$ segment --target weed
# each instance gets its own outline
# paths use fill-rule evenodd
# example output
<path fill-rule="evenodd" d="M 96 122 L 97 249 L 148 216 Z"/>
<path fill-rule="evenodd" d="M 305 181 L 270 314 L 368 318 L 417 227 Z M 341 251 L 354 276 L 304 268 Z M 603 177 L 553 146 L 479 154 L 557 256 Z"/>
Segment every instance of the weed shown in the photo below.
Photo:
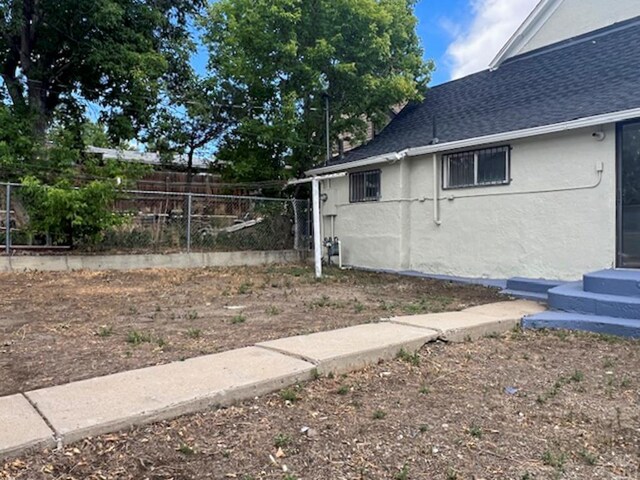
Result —
<path fill-rule="evenodd" d="M 178 451 L 184 455 L 193 455 L 195 452 L 193 448 L 186 444 L 182 443 L 178 448 Z"/>
<path fill-rule="evenodd" d="M 330 306 L 331 304 L 329 296 L 323 294 L 321 298 L 316 300 L 311 303 L 311 307 L 313 308 L 315 307 L 322 308 Z"/>
<path fill-rule="evenodd" d="M 454 469 L 450 467 L 447 470 L 446 475 L 446 479 L 449 480 L 456 480 L 458 479 L 458 475 L 455 469 Z"/>
<path fill-rule="evenodd" d="M 248 294 L 252 293 L 252 289 L 253 285 L 251 282 L 244 282 L 237 288 L 237 293 L 242 295 L 244 294 Z"/>
<path fill-rule="evenodd" d="M 231 323 L 235 325 L 244 323 L 246 321 L 246 317 L 244 315 L 240 314 L 238 314 L 231 319 Z"/>
<path fill-rule="evenodd" d="M 192 321 L 197 319 L 198 317 L 198 312 L 194 310 L 187 312 L 187 319 Z"/>
<path fill-rule="evenodd" d="M 271 316 L 275 316 L 280 314 L 281 313 L 279 309 L 275 306 L 271 306 L 267 308 L 266 313 Z"/>
<path fill-rule="evenodd" d="M 520 477 L 520 480 L 533 480 L 534 478 L 533 474 L 527 471 Z"/>
<path fill-rule="evenodd" d="M 395 474 L 394 479 L 395 480 L 408 480 L 409 478 L 409 472 L 408 465 L 404 464 L 401 470 Z"/>
<path fill-rule="evenodd" d="M 420 433 L 425 433 L 427 432 L 429 428 L 428 425 L 424 424 L 422 425 L 420 425 L 419 429 Z"/>
<path fill-rule="evenodd" d="M 480 426 L 476 425 L 477 424 L 472 424 L 469 428 L 468 433 L 473 437 L 478 439 L 482 438 L 483 432 Z"/>
<path fill-rule="evenodd" d="M 570 380 L 574 382 L 581 382 L 583 379 L 584 381 L 584 374 L 580 371 L 576 369 L 572 375 L 571 374 Z"/>
<path fill-rule="evenodd" d="M 318 380 L 321 376 L 317 368 L 314 368 L 311 372 L 311 376 L 312 380 Z"/>
<path fill-rule="evenodd" d="M 419 390 L 419 393 L 423 395 L 426 395 L 430 393 L 430 389 L 426 386 L 422 386 Z"/>
<path fill-rule="evenodd" d="M 111 336 L 113 333 L 113 327 L 111 326 L 100 326 L 96 334 L 100 337 L 105 338 Z"/>
<path fill-rule="evenodd" d="M 283 480 L 300 480 L 295 475 L 288 473 L 283 477 Z"/>
<path fill-rule="evenodd" d="M 345 395 L 350 392 L 348 391 L 350 390 L 348 386 L 344 385 L 341 385 L 336 392 L 337 394 L 341 395 Z"/>
<path fill-rule="evenodd" d="M 274 438 L 274 446 L 278 448 L 282 448 L 287 446 L 291 444 L 292 440 L 290 436 L 286 434 L 282 433 L 278 433 Z"/>
<path fill-rule="evenodd" d="M 192 339 L 196 339 L 200 338 L 201 334 L 201 330 L 196 328 L 189 328 L 186 333 L 188 337 Z"/>
<path fill-rule="evenodd" d="M 155 312 L 161 312 L 162 310 L 161 306 L 160 305 L 156 305 L 155 310 Z"/>
<path fill-rule="evenodd" d="M 327 376 L 328 379 L 334 379 L 335 377 L 335 376 L 334 372 L 329 372 Z"/>
<path fill-rule="evenodd" d="M 126 339 L 127 343 L 131 344 L 135 346 L 141 345 L 143 343 L 151 343 L 152 339 L 150 334 L 133 330 L 128 333 Z"/>
<path fill-rule="evenodd" d="M 287 401 L 293 403 L 298 400 L 298 397 L 294 389 L 289 388 L 281 391 L 280 392 L 280 397 L 285 401 Z"/>
<path fill-rule="evenodd" d="M 129 309 L 129 313 L 133 315 L 134 315 L 138 314 L 138 310 L 136 306 L 130 306 Z"/>
<path fill-rule="evenodd" d="M 354 310 L 356 313 L 360 313 L 364 311 L 365 307 L 363 304 L 358 301 L 356 301 L 354 305 Z"/>
<path fill-rule="evenodd" d="M 555 453 L 547 449 L 543 454 L 542 459 L 544 464 L 552 467 L 558 471 L 563 473 L 566 461 L 566 456 L 563 452 Z"/>
<path fill-rule="evenodd" d="M 608 358 L 604 361 L 603 366 L 605 368 L 612 368 L 615 364 L 614 360 L 610 358 Z"/>
<path fill-rule="evenodd" d="M 385 418 L 387 414 L 382 410 L 378 409 L 373 412 L 372 418 L 376 420 L 384 419 Z"/>
<path fill-rule="evenodd" d="M 425 306 L 419 303 L 411 303 L 404 306 L 404 312 L 410 315 L 412 315 L 422 313 L 425 311 Z"/>
<path fill-rule="evenodd" d="M 156 342 L 159 348 L 163 349 L 166 345 L 167 347 L 167 342 L 161 337 L 157 339 Z"/>
<path fill-rule="evenodd" d="M 420 358 L 418 352 L 415 352 L 412 354 L 408 352 L 403 348 L 401 348 L 396 357 L 398 359 L 406 362 L 412 364 L 410 365 L 419 366 L 420 364 Z"/>
<path fill-rule="evenodd" d="M 587 464 L 592 466 L 597 464 L 597 455 L 594 454 L 585 449 L 579 452 L 580 455 L 584 460 Z"/>
<path fill-rule="evenodd" d="M 621 387 L 626 389 L 630 387 L 631 385 L 631 381 L 629 378 L 626 377 L 621 381 L 620 385 Z"/>
<path fill-rule="evenodd" d="M 501 336 L 499 332 L 489 332 L 483 337 L 490 339 L 497 339 Z"/>

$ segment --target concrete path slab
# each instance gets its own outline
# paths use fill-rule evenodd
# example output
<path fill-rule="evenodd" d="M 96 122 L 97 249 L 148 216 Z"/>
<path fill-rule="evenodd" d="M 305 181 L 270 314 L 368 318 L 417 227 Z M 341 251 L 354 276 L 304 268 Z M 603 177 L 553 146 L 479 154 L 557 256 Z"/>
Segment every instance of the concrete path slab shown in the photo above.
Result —
<path fill-rule="evenodd" d="M 33 391 L 26 394 L 50 423 L 65 443 L 131 426 L 174 417 L 215 406 L 221 406 L 267 393 L 310 379 L 314 366 L 307 362 L 257 347 L 248 347 L 218 354 L 199 357 L 180 362 L 146 368 Z"/>
<path fill-rule="evenodd" d="M 317 365 L 318 373 L 344 373 L 361 368 L 369 364 L 395 357 L 400 350 L 414 351 L 419 349 L 426 343 L 437 338 L 438 334 L 436 331 L 395 324 L 386 322 L 353 326 L 336 330 L 292 337 L 260 343 L 258 346 L 295 356 L 312 362 Z"/>
<path fill-rule="evenodd" d="M 18 394 L 0 398 L 0 458 L 11 456 L 32 448 L 40 448 L 51 447 L 55 445 L 54 432 L 50 429 L 42 418 L 23 395 Z"/>
<path fill-rule="evenodd" d="M 398 317 L 391 318 L 391 322 L 396 324 L 413 326 L 437 331 L 442 340 L 452 342 L 462 342 L 468 340 L 474 340 L 488 335 L 502 333 L 510 330 L 519 325 L 523 316 L 544 311 L 544 307 L 536 302 L 521 300 L 516 301 L 503 302 L 473 307 L 462 311 Z"/>

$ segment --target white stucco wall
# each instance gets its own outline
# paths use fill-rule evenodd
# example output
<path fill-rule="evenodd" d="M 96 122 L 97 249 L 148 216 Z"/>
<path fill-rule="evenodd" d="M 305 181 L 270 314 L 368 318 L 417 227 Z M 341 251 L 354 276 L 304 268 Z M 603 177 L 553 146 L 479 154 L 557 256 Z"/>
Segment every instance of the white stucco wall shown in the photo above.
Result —
<path fill-rule="evenodd" d="M 335 215 L 335 233 L 342 241 L 345 264 L 361 267 L 406 270 L 471 277 L 503 278 L 521 276 L 560 279 L 577 279 L 584 272 L 613 266 L 615 259 L 615 126 L 604 127 L 606 137 L 601 143 L 592 138 L 593 128 L 511 142 L 511 185 L 439 191 L 441 197 L 452 197 L 440 201 L 441 226 L 434 224 L 433 201 L 433 171 L 432 156 L 413 158 L 382 166 L 381 201 L 349 204 L 348 177 L 324 182 L 323 191 L 329 198 L 323 205 L 323 225 L 325 237 L 330 234 L 331 215 Z M 598 178 L 596 168 L 601 161 L 604 167 L 601 184 L 595 188 L 542 193 L 537 190 L 593 186 Z"/>
<path fill-rule="evenodd" d="M 526 44 L 514 54 L 523 53 L 595 30 L 633 17 L 640 16 L 640 0 L 563 0 L 552 15 Z"/>

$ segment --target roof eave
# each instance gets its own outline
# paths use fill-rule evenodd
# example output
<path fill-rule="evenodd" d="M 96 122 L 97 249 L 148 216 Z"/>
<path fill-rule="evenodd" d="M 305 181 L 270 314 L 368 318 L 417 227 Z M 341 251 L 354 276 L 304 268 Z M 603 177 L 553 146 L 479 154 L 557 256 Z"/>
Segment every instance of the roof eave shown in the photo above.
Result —
<path fill-rule="evenodd" d="M 405 157 L 412 157 L 460 149 L 507 141 L 538 136 L 606 124 L 613 123 L 640 117 L 640 107 L 627 110 L 592 116 L 559 123 L 500 133 L 449 142 L 412 148 L 398 152 L 391 152 L 381 155 L 370 157 L 357 161 L 311 169 L 305 173 L 312 176 L 358 168 L 385 163 L 393 163 Z"/>

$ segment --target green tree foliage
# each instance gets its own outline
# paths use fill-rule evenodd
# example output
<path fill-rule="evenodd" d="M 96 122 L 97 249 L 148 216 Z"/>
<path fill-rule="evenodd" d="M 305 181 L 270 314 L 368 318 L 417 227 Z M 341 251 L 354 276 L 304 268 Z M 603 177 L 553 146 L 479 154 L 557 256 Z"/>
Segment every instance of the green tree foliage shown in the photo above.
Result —
<path fill-rule="evenodd" d="M 77 116 L 84 101 L 101 107 L 102 121 L 108 125 L 111 135 L 117 138 L 130 138 L 148 122 L 162 85 L 178 82 L 186 68 L 193 45 L 188 29 L 189 17 L 204 5 L 202 0 L 2 0 L 0 5 L 0 101 L 10 103 L 16 114 L 28 119 L 36 136 L 42 139 L 55 114 Z"/>
<path fill-rule="evenodd" d="M 73 185 L 65 181 L 58 182 L 55 186 L 46 186 L 34 177 L 27 177 L 18 191 L 18 197 L 30 215 L 28 227 L 30 235 L 48 235 L 50 243 L 57 244 L 74 245 L 79 242 L 86 243 L 93 243 L 99 240 L 107 229 L 123 222 L 123 217 L 113 213 L 112 207 L 118 193 L 114 185 L 103 181 L 93 181 L 87 184 L 82 188 L 72 188 Z"/>
<path fill-rule="evenodd" d="M 246 112 L 221 146 L 220 158 L 231 160 L 240 177 L 247 173 L 254 180 L 281 172 L 285 161 L 291 164 L 298 174 L 322 155 L 324 142 L 324 110 L 323 91 L 331 98 L 331 127 L 333 144 L 340 132 L 348 132 L 357 139 L 363 139 L 367 118 L 380 127 L 387 121 L 389 107 L 422 96 L 433 65 L 423 60 L 423 54 L 415 29 L 414 0 L 220 0 L 210 4 L 204 40 L 210 51 L 210 68 L 214 75 L 227 81 L 240 91 L 247 104 Z"/>
<path fill-rule="evenodd" d="M 167 163 L 173 163 L 176 155 L 183 156 L 185 165 L 172 165 L 187 168 L 187 184 L 191 183 L 194 170 L 193 163 L 196 154 L 205 155 L 213 150 L 214 144 L 232 124 L 233 89 L 221 87 L 215 78 L 200 78 L 193 72 L 189 72 L 182 82 L 169 89 L 167 101 L 157 109 L 152 126 L 149 130 L 147 141 L 160 153 Z"/>

